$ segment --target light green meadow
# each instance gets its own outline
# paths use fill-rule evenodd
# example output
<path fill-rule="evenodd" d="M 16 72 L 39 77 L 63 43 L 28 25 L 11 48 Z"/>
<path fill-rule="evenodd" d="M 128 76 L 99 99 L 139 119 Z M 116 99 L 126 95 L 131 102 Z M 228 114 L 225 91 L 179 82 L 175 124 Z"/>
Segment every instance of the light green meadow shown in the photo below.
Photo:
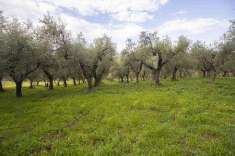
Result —
<path fill-rule="evenodd" d="M 42 85 L 30 90 L 25 82 L 23 90 L 23 98 L 16 98 L 14 92 L 14 84 L 7 82 L 4 84 L 6 92 L 0 94 L 0 156 L 16 156 L 41 155 L 64 156 L 64 155 L 79 156 L 87 155 L 92 156 L 120 156 L 159 155 L 166 156 L 170 155 L 189 156 L 199 155 L 206 156 L 235 156 L 235 78 L 224 78 L 211 82 L 207 79 L 188 79 L 174 82 L 167 80 L 163 80 L 162 86 L 158 87 L 154 86 L 152 82 L 148 81 L 137 84 L 133 82 L 129 84 L 124 84 L 114 81 L 106 81 L 98 88 L 88 93 L 84 85 L 80 85 L 75 87 L 70 84 L 68 88 L 56 87 L 53 91 L 49 91 Z"/>

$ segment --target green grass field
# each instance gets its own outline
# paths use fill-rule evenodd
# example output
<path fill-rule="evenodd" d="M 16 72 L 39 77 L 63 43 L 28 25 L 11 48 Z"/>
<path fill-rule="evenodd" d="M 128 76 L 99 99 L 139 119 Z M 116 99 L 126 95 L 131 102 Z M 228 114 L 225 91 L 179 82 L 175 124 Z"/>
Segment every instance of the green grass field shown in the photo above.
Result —
<path fill-rule="evenodd" d="M 137 156 L 138 155 L 178 155 L 182 156 L 201 155 L 218 156 L 222 155 L 231 156 L 235 156 L 235 78 L 227 78 L 225 79 L 217 79 L 213 84 L 205 79 L 190 79 L 173 82 L 164 79 L 162 87 L 156 87 L 150 82 L 145 82 L 125 84 L 121 84 L 117 82 L 106 82 L 99 87 L 95 91 L 88 93 L 83 85 L 75 87 L 71 85 L 67 88 L 59 87 L 52 91 L 49 91 L 42 86 L 33 89 L 23 88 L 24 97 L 20 98 L 15 97 L 13 85 L 9 83 L 5 84 L 8 92 L 0 93 L 0 156 L 29 155 L 69 155 L 73 156 L 92 155 L 106 156 L 125 155 Z"/>

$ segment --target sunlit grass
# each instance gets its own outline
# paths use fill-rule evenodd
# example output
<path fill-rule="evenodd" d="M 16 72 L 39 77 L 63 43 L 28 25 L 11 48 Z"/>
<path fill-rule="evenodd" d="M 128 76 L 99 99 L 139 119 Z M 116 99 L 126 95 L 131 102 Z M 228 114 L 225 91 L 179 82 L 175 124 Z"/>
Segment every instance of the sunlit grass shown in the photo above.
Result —
<path fill-rule="evenodd" d="M 3 85 L 7 91 L 0 94 L 0 155 L 8 156 L 17 155 L 209 155 L 213 156 L 222 155 L 235 155 L 235 78 L 228 78 L 226 79 L 218 79 L 213 83 L 205 79 L 191 79 L 174 82 L 164 80 L 162 87 L 156 87 L 150 82 L 146 82 L 123 84 L 107 81 L 93 92 L 87 92 L 84 85 L 80 85 L 75 87 L 70 84 L 68 88 L 57 87 L 52 91 L 48 91 L 42 84 L 34 89 L 29 89 L 27 83 L 24 84 L 23 92 L 24 96 L 21 98 L 16 98 L 14 94 L 14 84 L 8 82 Z"/>

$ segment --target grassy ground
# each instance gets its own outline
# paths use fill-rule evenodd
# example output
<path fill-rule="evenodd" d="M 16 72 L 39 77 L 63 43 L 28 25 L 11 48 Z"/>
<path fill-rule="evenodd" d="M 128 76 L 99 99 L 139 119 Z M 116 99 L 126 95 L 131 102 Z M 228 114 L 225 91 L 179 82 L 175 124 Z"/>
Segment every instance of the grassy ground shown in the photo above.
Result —
<path fill-rule="evenodd" d="M 187 156 L 194 155 L 208 155 L 212 156 L 227 155 L 235 156 L 235 78 L 228 78 L 226 79 L 219 79 L 212 83 L 208 83 L 208 80 L 198 79 L 192 79 L 174 82 L 164 81 L 162 86 L 157 88 L 150 82 L 142 82 L 139 84 L 120 84 L 116 82 L 107 82 L 95 91 L 91 93 L 87 93 L 83 86 L 63 88 L 61 87 L 57 88 L 53 91 L 46 90 L 43 86 L 33 89 L 24 88 L 24 97 L 19 99 L 15 98 L 14 91 L 11 84 L 7 84 L 8 88 L 6 93 L 0 93 L 0 155 L 4 156 L 25 155 L 108 155 L 134 155 L 183 155 Z"/>

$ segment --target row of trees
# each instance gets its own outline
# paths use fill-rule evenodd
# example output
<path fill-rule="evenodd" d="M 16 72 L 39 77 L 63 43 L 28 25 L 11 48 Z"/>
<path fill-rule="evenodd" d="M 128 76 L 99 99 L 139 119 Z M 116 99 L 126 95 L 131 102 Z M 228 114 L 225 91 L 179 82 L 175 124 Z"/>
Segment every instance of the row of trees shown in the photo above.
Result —
<path fill-rule="evenodd" d="M 111 65 L 115 52 L 115 48 L 109 37 L 105 36 L 95 39 L 92 44 L 87 44 L 82 34 L 78 35 L 76 40 L 72 40 L 71 35 L 66 29 L 66 28 L 62 21 L 54 18 L 48 14 L 40 21 L 40 26 L 36 28 L 33 27 L 31 23 L 23 23 L 16 19 L 6 19 L 1 13 L 1 27 L 0 50 L 1 48 L 0 57 L 0 78 L 1 89 L 3 92 L 2 83 L 3 77 L 7 78 L 9 77 L 16 83 L 16 97 L 22 97 L 22 84 L 24 80 L 29 79 L 31 82 L 44 80 L 48 82 L 48 87 L 51 91 L 53 88 L 53 83 L 55 80 L 59 80 L 63 81 L 65 88 L 67 85 L 67 79 L 72 78 L 76 84 L 76 79 L 86 80 L 89 89 L 100 84 L 101 80 L 108 71 Z"/>
<path fill-rule="evenodd" d="M 177 43 L 172 43 L 168 37 L 163 38 L 159 38 L 156 32 L 152 33 L 142 32 L 140 35 L 139 39 L 136 43 L 129 39 L 127 40 L 126 47 L 122 52 L 116 74 L 122 82 L 125 77 L 128 83 L 130 72 L 132 72 L 136 78 L 136 82 L 138 82 L 140 75 L 143 79 L 146 77 L 150 77 L 154 80 L 156 85 L 160 85 L 160 77 L 166 78 L 170 75 L 172 80 L 176 80 L 178 76 L 182 78 L 182 77 L 189 76 L 193 74 L 197 74 L 201 72 L 204 77 L 210 77 L 214 80 L 217 75 L 227 76 L 230 75 L 235 76 L 235 21 L 231 21 L 231 25 L 229 28 L 228 32 L 224 35 L 224 39 L 219 43 L 213 45 L 207 46 L 205 43 L 198 41 L 191 43 L 190 40 L 183 36 L 179 36 Z"/>
<path fill-rule="evenodd" d="M 16 97 L 22 97 L 22 84 L 24 80 L 29 79 L 31 89 L 34 82 L 44 81 L 49 90 L 52 90 L 55 82 L 63 82 L 64 87 L 67 87 L 67 80 L 72 78 L 74 85 L 81 81 L 87 83 L 88 89 L 99 86 L 103 78 L 107 77 L 113 79 L 118 78 L 121 82 L 128 81 L 134 77 L 137 83 L 140 79 L 153 79 L 156 85 L 160 85 L 160 77 L 166 78 L 171 74 L 172 80 L 176 80 L 177 76 L 182 77 L 201 71 L 205 77 L 208 76 L 215 78 L 215 76 L 222 73 L 223 76 L 235 74 L 235 22 L 232 23 L 222 42 L 212 47 L 208 47 L 203 43 L 198 41 L 192 44 L 186 37 L 180 36 L 177 43 L 172 43 L 169 37 L 161 38 L 155 33 L 142 32 L 139 37 L 138 41 L 134 42 L 130 39 L 127 40 L 126 48 L 119 54 L 116 53 L 115 46 L 110 37 L 104 36 L 96 39 L 91 43 L 87 43 L 82 33 L 78 34 L 76 39 L 72 39 L 71 35 L 66 29 L 66 27 L 62 21 L 49 15 L 45 15 L 40 21 L 39 27 L 34 28 L 30 22 L 26 23 L 20 21 L 16 19 L 7 19 L 0 13 L 0 91 L 3 91 L 2 83 L 3 79 L 10 79 L 14 81 L 16 85 Z"/>

